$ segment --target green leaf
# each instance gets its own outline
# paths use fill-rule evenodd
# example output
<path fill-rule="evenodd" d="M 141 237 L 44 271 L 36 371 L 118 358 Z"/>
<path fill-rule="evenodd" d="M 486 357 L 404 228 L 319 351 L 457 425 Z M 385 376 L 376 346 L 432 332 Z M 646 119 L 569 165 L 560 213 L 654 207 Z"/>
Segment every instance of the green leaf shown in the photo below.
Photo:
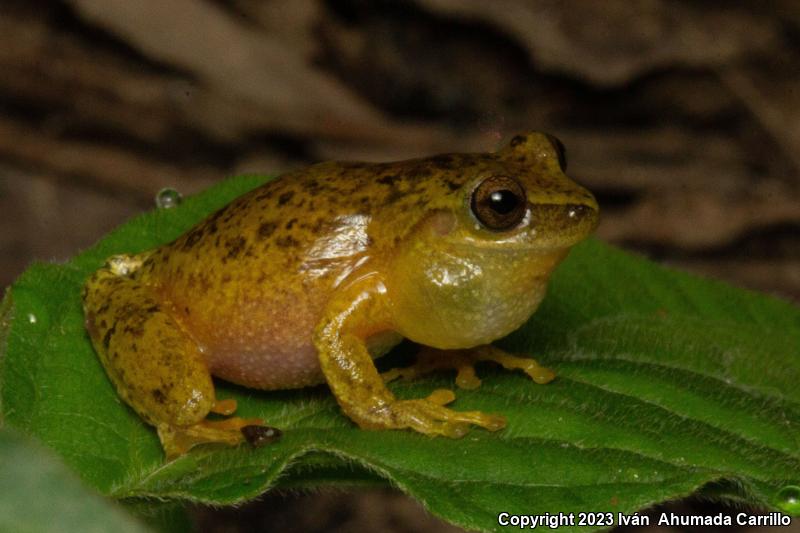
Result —
<path fill-rule="evenodd" d="M 800 514 L 793 489 L 800 483 L 800 310 L 779 300 L 668 270 L 593 240 L 579 245 L 555 274 L 548 298 L 527 324 L 500 344 L 532 354 L 558 372 L 558 380 L 543 387 L 516 373 L 481 367 L 484 385 L 476 391 L 457 391 L 456 409 L 498 412 L 508 416 L 508 428 L 496 434 L 475 430 L 461 440 L 427 437 L 405 431 L 368 432 L 357 429 L 341 412 L 326 387 L 265 393 L 220 383 L 218 396 L 237 398 L 241 417 L 258 416 L 285 431 L 281 442 L 257 450 L 204 447 L 165 465 L 156 434 L 117 398 L 84 332 L 78 293 L 83 280 L 111 254 L 141 251 L 175 238 L 213 210 L 267 179 L 253 176 L 229 180 L 171 209 L 159 209 L 129 222 L 65 265 L 35 264 L 11 288 L 3 305 L 5 348 L 0 348 L 0 410 L 6 424 L 33 435 L 56 451 L 90 484 L 106 494 L 135 501 L 142 498 L 177 499 L 222 504 L 240 502 L 275 486 L 310 486 L 321 483 L 373 483 L 383 479 L 420 500 L 431 512 L 466 528 L 499 531 L 498 513 L 527 514 L 592 511 L 630 512 L 705 488 L 710 495 Z M 436 388 L 453 386 L 452 374 L 392 385 L 393 392 L 404 398 L 425 396 Z"/>
<path fill-rule="evenodd" d="M 23 533 L 73 532 L 98 533 L 113 531 L 120 533 L 145 533 L 146 529 L 116 506 L 84 486 L 75 474 L 59 461 L 52 452 L 43 448 L 32 440 L 7 429 L 0 429 L 0 531 Z"/>

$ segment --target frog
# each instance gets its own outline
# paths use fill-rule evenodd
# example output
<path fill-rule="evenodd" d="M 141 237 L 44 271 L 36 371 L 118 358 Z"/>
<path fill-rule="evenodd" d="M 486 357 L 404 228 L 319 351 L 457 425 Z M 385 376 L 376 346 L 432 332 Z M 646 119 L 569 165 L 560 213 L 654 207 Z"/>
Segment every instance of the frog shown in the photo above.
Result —
<path fill-rule="evenodd" d="M 503 414 L 453 410 L 454 392 L 447 388 L 437 389 L 424 398 L 398 399 L 386 383 L 399 378 L 411 379 L 437 369 L 453 368 L 458 388 L 473 389 L 481 384 L 474 365 L 486 361 L 525 373 L 542 385 L 554 379 L 555 373 L 527 355 L 507 353 L 491 343 L 520 328 L 540 306 L 552 272 L 574 246 L 593 232 L 600 212 L 594 195 L 567 176 L 564 145 L 553 135 L 532 131 L 516 135 L 496 151 L 483 153 L 451 153 L 395 162 L 324 162 L 288 172 L 236 198 L 169 243 L 144 252 L 113 255 L 83 283 L 82 295 L 85 325 L 95 351 L 119 397 L 148 424 L 155 428 L 167 459 L 177 458 L 199 444 L 239 445 L 272 442 L 281 432 L 257 418 L 237 418 L 235 399 L 217 399 L 214 378 L 262 391 L 308 388 L 326 383 L 345 416 L 364 430 L 408 429 L 430 436 L 459 438 L 475 427 L 497 432 L 507 424 Z M 423 347 L 414 365 L 379 373 L 374 361 L 405 339 Z"/>

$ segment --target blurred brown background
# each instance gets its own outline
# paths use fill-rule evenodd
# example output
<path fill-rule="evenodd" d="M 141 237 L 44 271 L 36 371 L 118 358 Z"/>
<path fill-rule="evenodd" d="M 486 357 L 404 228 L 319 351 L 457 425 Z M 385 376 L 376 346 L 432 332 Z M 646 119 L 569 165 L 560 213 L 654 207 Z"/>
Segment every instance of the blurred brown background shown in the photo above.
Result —
<path fill-rule="evenodd" d="M 567 146 L 570 174 L 597 194 L 604 212 L 599 237 L 665 262 L 800 302 L 800 2 L 789 0 L 753 1 L 579 0 L 428 0 L 402 1 L 330 0 L 79 0 L 45 1 L 1 0 L 0 19 L 0 285 L 7 285 L 33 260 L 65 260 L 132 215 L 152 207 L 155 193 L 165 186 L 190 194 L 227 175 L 246 172 L 273 173 L 328 158 L 388 160 L 448 151 L 492 150 L 518 130 L 539 129 L 557 134 Z M 279 524 L 295 506 L 315 505 L 319 512 L 342 516 L 319 527 L 348 527 L 360 518 L 397 532 L 444 527 L 425 517 L 414 504 L 392 493 L 372 492 L 355 495 L 276 499 L 248 509 L 256 524 Z M 236 531 L 236 515 L 199 511 L 198 520 L 221 531 Z"/>

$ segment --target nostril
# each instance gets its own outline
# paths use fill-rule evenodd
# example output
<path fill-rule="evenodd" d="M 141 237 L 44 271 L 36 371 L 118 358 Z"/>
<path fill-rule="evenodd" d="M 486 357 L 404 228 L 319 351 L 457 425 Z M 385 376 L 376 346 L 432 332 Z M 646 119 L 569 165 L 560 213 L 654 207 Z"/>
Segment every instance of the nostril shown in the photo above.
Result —
<path fill-rule="evenodd" d="M 583 205 L 569 205 L 567 211 L 568 216 L 571 218 L 583 218 L 593 210 L 589 206 Z"/>

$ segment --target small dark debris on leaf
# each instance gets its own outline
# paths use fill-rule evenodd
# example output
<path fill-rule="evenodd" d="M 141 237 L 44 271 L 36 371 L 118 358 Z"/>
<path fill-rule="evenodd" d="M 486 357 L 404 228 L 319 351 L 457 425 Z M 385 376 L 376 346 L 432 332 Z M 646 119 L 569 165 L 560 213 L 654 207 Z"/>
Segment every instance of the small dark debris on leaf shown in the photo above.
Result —
<path fill-rule="evenodd" d="M 257 448 L 278 441 L 282 435 L 282 432 L 278 429 L 273 427 L 258 425 L 248 425 L 241 428 L 241 431 L 247 441 L 252 447 Z"/>

